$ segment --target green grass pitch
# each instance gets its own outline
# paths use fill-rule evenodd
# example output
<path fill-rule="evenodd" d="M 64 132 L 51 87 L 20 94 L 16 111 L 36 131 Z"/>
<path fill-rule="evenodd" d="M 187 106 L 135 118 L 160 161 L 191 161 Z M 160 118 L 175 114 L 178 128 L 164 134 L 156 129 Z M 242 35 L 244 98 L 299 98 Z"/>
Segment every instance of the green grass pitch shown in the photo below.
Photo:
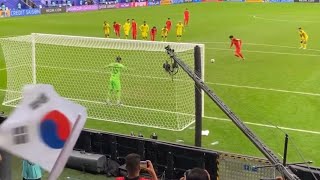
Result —
<path fill-rule="evenodd" d="M 306 160 L 312 160 L 316 166 L 320 166 L 320 158 L 318 154 L 320 134 L 319 111 L 320 98 L 319 83 L 320 75 L 319 66 L 320 49 L 318 49 L 320 38 L 318 31 L 320 27 L 317 4 L 228 3 L 201 3 L 128 9 L 120 9 L 79 13 L 47 15 L 32 17 L 1 19 L 0 36 L 25 35 L 35 32 L 99 37 L 103 37 L 102 24 L 104 20 L 111 22 L 116 21 L 124 23 L 127 18 L 135 18 L 138 23 L 147 20 L 150 26 L 162 27 L 169 16 L 175 24 L 183 18 L 183 10 L 187 7 L 191 12 L 190 24 L 183 36 L 183 42 L 200 42 L 206 44 L 205 80 L 210 86 L 257 135 L 278 154 L 283 154 L 284 133 L 278 129 L 270 127 L 270 125 L 277 125 L 284 128 L 283 130 L 289 134 L 289 149 L 288 158 L 289 162 L 300 162 Z M 203 130 L 210 130 L 210 134 L 203 137 L 203 147 L 211 149 L 257 156 L 262 156 L 238 129 L 230 122 L 225 120 L 226 116 L 205 96 L 205 117 L 203 121 Z M 92 120 L 88 120 L 85 127 L 120 133 L 129 134 L 132 130 L 136 133 L 140 132 L 147 137 L 155 131 L 161 140 L 176 142 L 192 145 L 194 141 L 194 132 L 193 125 L 181 132 L 177 132 Z M 233 55 L 233 50 L 229 50 L 229 41 L 228 36 L 232 35 L 242 39 L 244 44 L 243 53 L 246 58 L 245 62 L 237 60 Z M 298 27 L 303 27 L 309 36 L 308 50 L 299 50 L 299 44 Z M 0 59 L 0 83 L 1 89 L 5 89 L 6 83 L 6 74 L 4 62 Z M 168 41 L 175 41 L 174 33 L 170 32 Z M 1 106 L 1 109 L 10 112 L 10 108 Z M 212 58 L 216 59 L 214 63 L 209 63 Z M 2 90 L 0 98 L 4 95 Z"/>

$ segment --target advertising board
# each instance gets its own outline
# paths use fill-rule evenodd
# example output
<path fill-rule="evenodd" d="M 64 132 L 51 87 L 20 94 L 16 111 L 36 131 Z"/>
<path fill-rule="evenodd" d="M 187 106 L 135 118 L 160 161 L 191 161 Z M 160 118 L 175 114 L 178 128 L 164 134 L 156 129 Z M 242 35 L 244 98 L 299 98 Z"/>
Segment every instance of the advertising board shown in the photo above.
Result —
<path fill-rule="evenodd" d="M 10 15 L 11 17 L 20 16 L 27 16 L 40 15 L 41 13 L 40 9 L 39 8 L 36 8 L 32 9 L 27 9 L 15 10 L 11 10 Z"/>

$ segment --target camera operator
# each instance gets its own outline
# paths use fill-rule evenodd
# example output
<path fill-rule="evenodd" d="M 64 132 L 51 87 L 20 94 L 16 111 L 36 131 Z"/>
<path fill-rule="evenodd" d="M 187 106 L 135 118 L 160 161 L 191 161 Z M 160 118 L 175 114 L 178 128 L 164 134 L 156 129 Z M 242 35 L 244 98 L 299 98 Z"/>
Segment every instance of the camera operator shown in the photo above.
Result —
<path fill-rule="evenodd" d="M 132 153 L 132 154 L 127 155 L 125 159 L 126 161 L 126 167 L 127 173 L 128 173 L 126 177 L 119 177 L 115 179 L 117 180 L 158 180 L 157 176 L 153 167 L 153 165 L 150 160 L 144 161 L 140 161 L 140 156 L 137 154 Z M 145 170 L 146 171 L 150 174 L 151 178 L 151 179 L 140 177 L 140 172 L 141 170 Z"/>
<path fill-rule="evenodd" d="M 194 169 L 188 170 L 184 173 L 184 177 L 180 178 L 180 180 L 211 180 L 209 173 L 204 169 L 198 168 L 192 168 Z"/>

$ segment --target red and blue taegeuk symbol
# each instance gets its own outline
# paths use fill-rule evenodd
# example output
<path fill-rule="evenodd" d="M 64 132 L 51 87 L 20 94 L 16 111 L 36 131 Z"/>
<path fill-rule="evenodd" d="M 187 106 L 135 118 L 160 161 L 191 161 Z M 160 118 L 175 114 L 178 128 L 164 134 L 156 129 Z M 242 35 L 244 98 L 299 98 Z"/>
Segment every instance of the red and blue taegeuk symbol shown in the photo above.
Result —
<path fill-rule="evenodd" d="M 69 119 L 63 114 L 57 110 L 53 110 L 45 115 L 41 121 L 40 124 L 40 134 L 43 141 L 50 147 L 55 149 L 59 149 L 63 148 L 64 145 L 71 132 L 71 127 Z"/>

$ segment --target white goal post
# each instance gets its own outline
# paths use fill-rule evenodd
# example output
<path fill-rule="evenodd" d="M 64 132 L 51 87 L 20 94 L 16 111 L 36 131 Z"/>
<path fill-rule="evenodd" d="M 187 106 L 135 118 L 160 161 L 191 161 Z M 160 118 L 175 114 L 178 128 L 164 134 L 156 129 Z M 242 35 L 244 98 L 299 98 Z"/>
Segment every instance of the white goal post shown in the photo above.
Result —
<path fill-rule="evenodd" d="M 195 121 L 195 89 L 193 80 L 181 69 L 176 75 L 172 76 L 165 72 L 162 66 L 164 62 L 170 60 L 164 49 L 168 44 L 176 52 L 178 57 L 186 63 L 190 68 L 194 70 L 194 48 L 197 44 L 201 48 L 202 74 L 202 80 L 204 76 L 204 45 L 191 43 L 156 42 L 146 41 L 74 36 L 46 34 L 33 34 L 24 36 L 1 38 L 0 42 L 7 72 L 7 87 L 3 105 L 16 107 L 22 97 L 21 90 L 25 84 L 52 84 L 60 95 L 85 106 L 88 110 L 88 114 L 91 119 L 108 121 L 179 131 L 184 129 Z M 109 87 L 110 71 L 106 66 L 114 62 L 117 55 L 122 58 L 122 64 L 128 68 L 121 71 L 121 98 L 123 105 L 107 105 Z"/>

